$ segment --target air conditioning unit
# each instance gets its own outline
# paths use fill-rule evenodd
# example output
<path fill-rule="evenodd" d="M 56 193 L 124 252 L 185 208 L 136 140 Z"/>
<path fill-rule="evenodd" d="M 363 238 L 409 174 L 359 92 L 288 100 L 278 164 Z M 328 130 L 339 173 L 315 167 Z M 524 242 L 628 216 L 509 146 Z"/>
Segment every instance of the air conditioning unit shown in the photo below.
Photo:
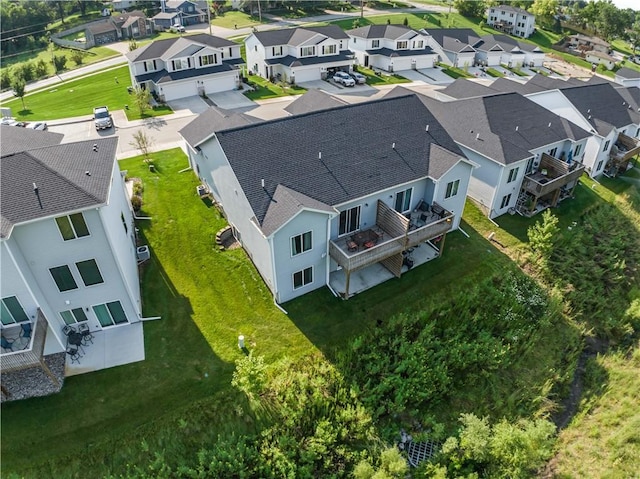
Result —
<path fill-rule="evenodd" d="M 150 251 L 148 245 L 144 245 L 136 248 L 137 261 L 139 262 L 143 262 L 149 259 L 150 257 Z"/>
<path fill-rule="evenodd" d="M 198 196 L 202 197 L 203 196 L 207 195 L 207 189 L 205 185 L 198 185 L 196 188 Z"/>

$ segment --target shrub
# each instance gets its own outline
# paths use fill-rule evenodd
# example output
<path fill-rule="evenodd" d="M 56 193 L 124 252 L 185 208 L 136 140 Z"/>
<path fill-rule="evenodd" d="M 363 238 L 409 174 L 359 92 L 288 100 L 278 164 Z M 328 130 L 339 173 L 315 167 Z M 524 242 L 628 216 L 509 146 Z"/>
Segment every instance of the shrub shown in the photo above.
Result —
<path fill-rule="evenodd" d="M 31 82 L 34 78 L 34 64 L 31 62 L 26 62 L 16 66 L 14 70 L 14 77 L 20 78 L 26 82 Z"/>
<path fill-rule="evenodd" d="M 140 210 L 142 206 L 142 199 L 139 195 L 134 195 L 131 199 L 131 203 L 133 208 L 136 212 L 140 211 Z"/>
<path fill-rule="evenodd" d="M 11 86 L 11 77 L 12 77 L 10 68 L 3 68 L 1 72 L 0 73 L 0 89 L 4 89 L 12 87 Z"/>
<path fill-rule="evenodd" d="M 48 68 L 47 64 L 43 59 L 39 59 L 37 63 L 35 65 L 35 75 L 37 78 L 41 78 L 47 75 L 48 73 Z"/>
<path fill-rule="evenodd" d="M 78 66 L 82 64 L 84 60 L 85 54 L 85 53 L 79 50 L 73 50 L 70 54 L 69 56 L 72 61 Z"/>
<path fill-rule="evenodd" d="M 54 67 L 56 72 L 64 70 L 66 66 L 67 58 L 65 55 L 54 55 L 53 57 L 53 61 Z"/>
<path fill-rule="evenodd" d="M 132 190 L 134 195 L 141 196 L 143 191 L 143 186 L 142 182 L 138 181 L 137 181 L 135 182 L 134 182 Z"/>

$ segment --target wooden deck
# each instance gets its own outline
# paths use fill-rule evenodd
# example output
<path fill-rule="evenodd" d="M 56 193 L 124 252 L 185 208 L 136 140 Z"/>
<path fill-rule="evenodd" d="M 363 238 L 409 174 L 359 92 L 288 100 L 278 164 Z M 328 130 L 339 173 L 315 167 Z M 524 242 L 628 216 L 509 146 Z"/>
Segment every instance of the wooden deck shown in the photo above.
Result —
<path fill-rule="evenodd" d="M 558 192 L 561 188 L 578 179 L 584 171 L 584 165 L 575 162 L 570 165 L 545 153 L 543 153 L 539 169 L 535 173 L 525 176 L 521 188 L 530 193 L 535 197 L 540 198 L 553 193 Z"/>

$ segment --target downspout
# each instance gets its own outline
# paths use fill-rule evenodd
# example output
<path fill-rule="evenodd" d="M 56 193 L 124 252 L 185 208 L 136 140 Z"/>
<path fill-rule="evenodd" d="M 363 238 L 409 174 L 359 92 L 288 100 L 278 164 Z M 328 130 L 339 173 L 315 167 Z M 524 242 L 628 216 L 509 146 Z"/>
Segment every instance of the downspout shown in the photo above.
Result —
<path fill-rule="evenodd" d="M 328 215 L 327 222 L 327 243 L 326 262 L 326 284 L 327 286 L 335 297 L 339 297 L 338 296 L 337 292 L 331 287 L 330 282 L 330 263 L 329 246 L 331 234 L 331 221 L 332 217 Z"/>

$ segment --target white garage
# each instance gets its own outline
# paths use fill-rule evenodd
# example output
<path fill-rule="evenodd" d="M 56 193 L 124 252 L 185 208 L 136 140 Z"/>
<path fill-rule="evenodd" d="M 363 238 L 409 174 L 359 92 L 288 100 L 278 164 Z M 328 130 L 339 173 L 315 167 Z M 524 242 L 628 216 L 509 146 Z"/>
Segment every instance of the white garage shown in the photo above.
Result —
<path fill-rule="evenodd" d="M 164 97 L 165 102 L 186 97 L 198 95 L 198 86 L 195 79 L 187 79 L 189 80 L 171 82 L 161 83 L 156 86 L 158 94 Z"/>
<path fill-rule="evenodd" d="M 205 94 L 214 93 L 218 93 L 218 92 L 235 90 L 237 87 L 239 79 L 239 74 L 237 70 L 228 73 L 216 75 L 214 78 L 207 78 L 202 80 L 204 88 Z"/>
<path fill-rule="evenodd" d="M 296 68 L 291 70 L 297 83 L 312 81 L 321 79 L 321 68 L 316 66 L 311 68 Z"/>

